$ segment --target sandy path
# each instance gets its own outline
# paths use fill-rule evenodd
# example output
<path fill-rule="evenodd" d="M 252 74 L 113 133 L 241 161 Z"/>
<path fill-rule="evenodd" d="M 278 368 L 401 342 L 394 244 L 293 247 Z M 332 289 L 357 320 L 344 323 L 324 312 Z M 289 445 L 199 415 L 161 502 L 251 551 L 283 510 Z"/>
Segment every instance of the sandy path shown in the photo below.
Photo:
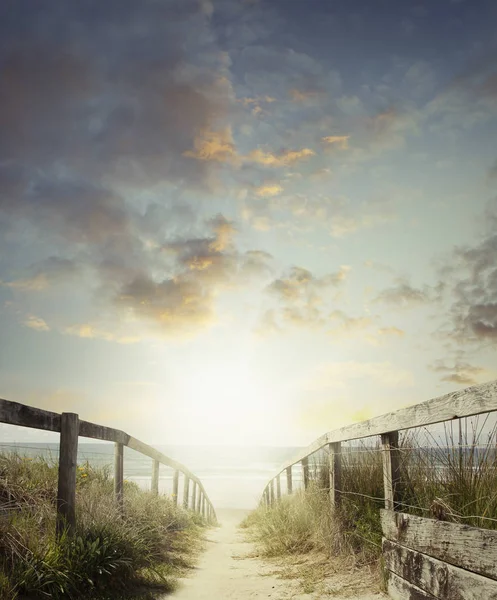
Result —
<path fill-rule="evenodd" d="M 309 600 L 318 596 L 311 594 L 298 593 L 298 584 L 294 581 L 277 578 L 271 574 L 271 569 L 265 562 L 249 556 L 253 549 L 252 544 L 246 541 L 243 531 L 238 530 L 238 525 L 248 511 L 234 510 L 219 511 L 218 518 L 222 526 L 210 530 L 207 535 L 206 551 L 202 554 L 197 567 L 189 577 L 182 580 L 180 588 L 167 599 L 172 600 L 248 600 L 256 598 L 272 598 L 272 600 Z M 368 595 L 354 596 L 353 600 L 381 600 L 384 595 Z M 333 595 L 334 600 L 344 600 L 342 596 Z M 352 600 L 349 595 L 347 600 Z"/>

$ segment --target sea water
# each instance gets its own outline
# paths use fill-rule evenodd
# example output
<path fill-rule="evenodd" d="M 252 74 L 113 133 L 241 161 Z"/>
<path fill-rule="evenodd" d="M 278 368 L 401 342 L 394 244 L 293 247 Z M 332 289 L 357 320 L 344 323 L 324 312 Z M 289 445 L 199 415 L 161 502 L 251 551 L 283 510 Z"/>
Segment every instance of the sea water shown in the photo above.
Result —
<path fill-rule="evenodd" d="M 283 463 L 297 454 L 299 449 L 294 447 L 187 446 L 165 446 L 153 446 L 165 455 L 182 463 L 200 479 L 215 508 L 227 508 L 250 509 L 257 506 L 264 488 L 271 477 L 275 475 Z M 125 447 L 124 454 L 124 479 L 136 482 L 142 489 L 151 489 L 152 459 Z M 112 473 L 114 457 L 114 445 L 110 443 L 92 443 L 80 442 L 78 448 L 78 463 L 87 462 L 98 467 L 108 467 Z M 6 452 L 13 451 L 31 458 L 38 456 L 58 460 L 59 444 L 34 442 L 19 444 L 0 444 L 0 451 Z M 166 494 L 172 494 L 173 469 L 161 464 L 159 474 L 159 492 Z M 301 474 L 299 468 L 293 467 L 293 485 L 296 489 L 301 483 Z M 179 501 L 182 502 L 183 482 L 181 478 L 179 488 Z M 286 484 L 286 479 L 282 477 L 282 490 Z"/>

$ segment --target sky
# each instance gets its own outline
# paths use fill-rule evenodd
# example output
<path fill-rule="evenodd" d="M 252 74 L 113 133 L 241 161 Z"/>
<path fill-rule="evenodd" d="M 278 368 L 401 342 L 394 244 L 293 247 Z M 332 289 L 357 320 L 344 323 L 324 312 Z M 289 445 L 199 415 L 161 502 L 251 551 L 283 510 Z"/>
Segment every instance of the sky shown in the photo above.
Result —
<path fill-rule="evenodd" d="M 0 397 L 58 412 L 76 412 L 84 419 L 122 429 L 150 444 L 306 445 L 325 431 L 497 377 L 497 3 L 493 0 L 343 1 L 299 0 L 3 0 L 0 9 Z M 40 440 L 40 432 L 2 426 L 3 440 Z"/>

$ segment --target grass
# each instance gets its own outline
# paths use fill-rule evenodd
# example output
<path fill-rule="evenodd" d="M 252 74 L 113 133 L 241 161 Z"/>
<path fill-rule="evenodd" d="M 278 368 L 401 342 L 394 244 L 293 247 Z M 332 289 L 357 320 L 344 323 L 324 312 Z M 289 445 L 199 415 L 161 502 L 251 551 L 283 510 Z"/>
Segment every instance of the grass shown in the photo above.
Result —
<path fill-rule="evenodd" d="M 174 588 L 177 577 L 193 566 L 195 556 L 201 546 L 203 522 L 201 517 L 175 506 L 169 498 L 142 491 L 135 483 L 125 482 L 124 497 L 124 517 L 119 513 L 113 498 L 113 482 L 106 469 L 94 469 L 88 463 L 77 468 L 77 524 L 75 536 L 65 534 L 58 540 L 55 535 L 57 475 L 57 463 L 40 458 L 32 460 L 15 454 L 0 455 L 0 600 L 45 599 L 61 599 L 116 600 L 131 598 L 151 599 Z"/>
<path fill-rule="evenodd" d="M 246 518 L 242 525 L 257 544 L 261 555 L 270 558 L 314 553 L 350 559 L 348 565 L 361 566 L 367 565 L 376 570 L 381 581 L 381 526 L 379 509 L 384 507 L 382 455 L 380 446 L 357 445 L 348 450 L 342 449 L 341 507 L 331 510 L 329 498 L 329 474 L 327 468 L 321 469 L 317 464 L 326 464 L 327 455 L 316 456 L 314 463 L 310 462 L 310 483 L 307 490 L 298 490 L 290 496 L 284 496 L 270 507 L 261 505 Z M 402 436 L 400 452 L 403 486 L 401 493 L 402 511 L 417 515 L 497 530 L 497 427 L 488 427 L 488 417 L 482 421 L 473 419 L 468 432 L 468 421 L 462 420 L 456 436 L 452 422 L 436 435 L 422 430 Z M 423 435 L 428 439 L 421 443 Z"/>

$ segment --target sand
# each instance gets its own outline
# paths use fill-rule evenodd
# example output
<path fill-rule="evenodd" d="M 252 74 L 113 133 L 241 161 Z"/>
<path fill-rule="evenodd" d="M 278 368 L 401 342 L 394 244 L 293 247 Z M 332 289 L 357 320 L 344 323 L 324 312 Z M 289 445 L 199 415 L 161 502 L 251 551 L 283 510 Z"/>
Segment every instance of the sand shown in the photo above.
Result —
<path fill-rule="evenodd" d="M 304 594 L 298 580 L 279 579 L 272 564 L 253 557 L 255 553 L 253 545 L 247 541 L 244 531 L 238 529 L 238 525 L 248 511 L 238 510 L 220 510 L 217 515 L 222 526 L 210 529 L 207 534 L 206 549 L 201 556 L 196 569 L 186 578 L 182 580 L 179 589 L 166 598 L 176 600 L 251 600 L 255 598 L 270 598 L 274 600 L 307 600 L 331 597 L 335 600 L 382 600 L 386 598 L 383 594 L 361 593 L 351 595 L 350 590 L 344 595 L 333 593 L 333 589 L 340 590 L 340 586 L 333 583 L 325 594 L 322 590 Z M 344 577 L 352 580 L 353 575 L 345 573 L 339 576 L 342 584 Z"/>

